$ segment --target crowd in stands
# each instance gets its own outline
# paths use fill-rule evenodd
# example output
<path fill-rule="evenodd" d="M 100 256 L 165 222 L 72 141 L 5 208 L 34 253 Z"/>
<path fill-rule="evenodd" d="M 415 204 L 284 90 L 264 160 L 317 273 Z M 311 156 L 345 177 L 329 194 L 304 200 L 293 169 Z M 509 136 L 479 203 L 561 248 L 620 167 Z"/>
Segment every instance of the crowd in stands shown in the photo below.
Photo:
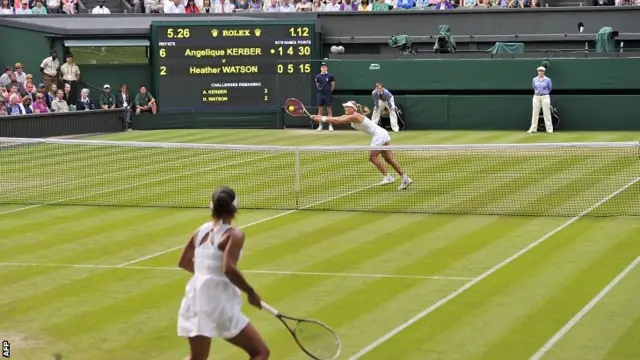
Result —
<path fill-rule="evenodd" d="M 124 120 L 128 125 L 134 112 L 138 115 L 144 112 L 156 114 L 157 109 L 156 100 L 147 90 L 145 86 L 141 86 L 135 96 L 132 97 L 126 84 L 122 84 L 117 92 L 112 93 L 110 85 L 106 84 L 101 88 L 100 95 L 93 96 L 88 88 L 81 89 L 78 94 L 81 73 L 80 69 L 74 62 L 73 56 L 69 54 L 65 57 L 66 62 L 61 65 L 57 57 L 56 51 L 52 50 L 50 56 L 44 59 L 35 75 L 42 78 L 42 82 L 34 83 L 34 75 L 25 71 L 22 63 L 17 63 L 13 66 L 7 66 L 4 73 L 0 77 L 0 116 L 14 116 L 32 114 L 118 108 L 125 109 Z"/>
<path fill-rule="evenodd" d="M 126 0 L 136 13 L 220 13 L 243 12 L 313 12 L 368 11 L 387 11 L 395 8 L 410 9 L 425 9 L 444 10 L 458 8 L 518 8 L 537 7 L 538 0 Z M 74 14 L 79 12 L 78 0 L 1 0 L 0 15 L 43 14 L 59 13 L 68 14 Z M 105 0 L 98 0 L 95 8 L 88 11 L 92 14 L 110 14 L 111 12 L 105 5 Z M 615 6 L 621 6 L 640 5 L 640 0 L 615 0 Z"/>

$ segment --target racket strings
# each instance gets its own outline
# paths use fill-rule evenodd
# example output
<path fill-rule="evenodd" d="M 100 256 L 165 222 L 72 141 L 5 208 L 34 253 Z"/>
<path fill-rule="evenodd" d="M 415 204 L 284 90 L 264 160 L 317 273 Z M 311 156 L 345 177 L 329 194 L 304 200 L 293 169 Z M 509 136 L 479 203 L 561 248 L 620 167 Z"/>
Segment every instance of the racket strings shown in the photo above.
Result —
<path fill-rule="evenodd" d="M 338 355 L 339 349 L 339 345 L 334 334 L 331 330 L 320 324 L 312 321 L 303 321 L 297 321 L 294 332 L 296 337 L 301 347 L 317 359 L 326 360 L 334 359 Z"/>
<path fill-rule="evenodd" d="M 292 99 L 287 99 L 284 104 L 284 107 L 287 113 L 294 116 L 301 116 L 305 113 L 305 109 L 304 106 L 299 100 L 291 98 Z"/>

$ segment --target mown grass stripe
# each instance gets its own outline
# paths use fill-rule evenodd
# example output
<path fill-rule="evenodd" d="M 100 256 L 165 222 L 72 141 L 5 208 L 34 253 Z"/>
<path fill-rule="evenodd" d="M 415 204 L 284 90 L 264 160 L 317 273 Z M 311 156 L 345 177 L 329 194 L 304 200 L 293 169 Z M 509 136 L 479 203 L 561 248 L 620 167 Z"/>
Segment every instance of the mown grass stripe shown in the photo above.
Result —
<path fill-rule="evenodd" d="M 519 257 L 510 263 L 508 269 L 503 269 L 494 273 L 489 277 L 466 290 L 463 296 L 455 297 L 429 314 L 428 321 L 419 321 L 412 324 L 411 330 L 390 338 L 374 350 L 373 354 L 382 358 L 391 356 L 394 348 L 408 347 L 420 342 L 428 346 L 424 339 L 431 339 L 462 324 L 472 314 L 506 289 L 521 281 L 521 277 L 533 271 L 538 267 L 544 267 L 546 263 L 540 259 L 545 259 L 576 241 L 579 235 L 589 230 L 587 226 L 575 226 L 566 228 L 563 233 L 571 237 L 566 241 L 546 241 L 533 248 L 527 253 Z M 422 350 L 416 349 L 416 354 Z"/>

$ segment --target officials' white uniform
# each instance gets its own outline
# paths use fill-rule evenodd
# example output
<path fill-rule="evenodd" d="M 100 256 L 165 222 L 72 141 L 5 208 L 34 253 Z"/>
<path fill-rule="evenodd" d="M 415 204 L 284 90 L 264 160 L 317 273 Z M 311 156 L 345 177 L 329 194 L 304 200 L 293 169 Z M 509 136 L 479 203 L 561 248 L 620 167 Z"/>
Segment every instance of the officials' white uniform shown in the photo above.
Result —
<path fill-rule="evenodd" d="M 371 146 L 383 146 L 386 142 L 390 142 L 391 139 L 389 134 L 386 130 L 379 126 L 373 123 L 366 115 L 364 121 L 360 123 L 351 123 L 351 127 L 357 130 L 364 132 L 372 137 Z"/>
<path fill-rule="evenodd" d="M 213 231 L 213 222 L 207 222 L 200 227 L 195 237 L 194 274 L 187 284 L 179 312 L 178 321 L 178 335 L 184 337 L 204 336 L 212 338 L 218 338 L 229 339 L 235 337 L 249 322 L 248 318 L 241 312 L 242 299 L 240 290 L 233 285 L 223 273 L 223 252 L 217 248 L 223 234 L 229 229 L 230 225 L 222 224 L 217 230 Z M 201 244 L 203 238 L 210 233 L 208 240 Z"/>

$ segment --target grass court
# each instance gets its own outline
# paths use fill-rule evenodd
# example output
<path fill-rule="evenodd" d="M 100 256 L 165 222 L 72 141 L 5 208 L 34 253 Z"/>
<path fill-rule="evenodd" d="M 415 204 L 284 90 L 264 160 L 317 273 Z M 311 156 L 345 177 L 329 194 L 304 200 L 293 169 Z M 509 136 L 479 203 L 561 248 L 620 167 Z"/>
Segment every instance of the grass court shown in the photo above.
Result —
<path fill-rule="evenodd" d="M 0 201 L 0 256 L 0 339 L 12 342 L 12 358 L 23 360 L 53 359 L 59 353 L 63 360 L 103 360 L 182 359 L 188 354 L 186 341 L 176 336 L 176 315 L 189 274 L 176 269 L 179 252 L 193 230 L 208 218 L 206 208 L 186 208 L 206 203 L 214 182 L 226 180 L 253 185 L 239 191 L 240 211 L 237 223 L 248 235 L 241 268 L 265 301 L 292 315 L 321 319 L 339 333 L 343 343 L 342 359 L 401 360 L 635 360 L 640 358 L 640 205 L 640 154 L 571 153 L 543 161 L 533 157 L 459 157 L 460 163 L 454 167 L 445 159 L 407 155 L 400 160 L 416 183 L 402 196 L 394 189 L 370 187 L 367 182 L 381 180 L 365 157 L 309 156 L 298 202 L 315 210 L 344 208 L 352 211 L 302 211 L 291 205 L 290 183 L 271 181 L 292 164 L 288 159 L 253 162 L 251 157 L 219 153 L 224 159 L 192 158 L 193 153 L 173 153 L 166 159 L 160 152 L 118 152 L 114 161 L 102 158 L 105 153 L 56 150 L 45 155 L 25 148 L 0 150 Z M 367 145 L 367 136 L 349 131 L 315 133 L 309 130 L 173 130 L 123 133 L 88 137 L 97 140 L 299 146 Z M 497 144 L 547 142 L 605 142 L 638 141 L 638 132 L 527 134 L 520 132 L 415 131 L 392 134 L 394 145 L 433 144 Z M 245 312 L 263 334 L 276 360 L 305 359 L 279 321 L 247 306 Z M 243 359 L 243 353 L 218 340 L 213 345 L 210 359 Z M 478 215 L 516 203 L 510 215 Z M 448 214 L 432 215 L 418 211 L 438 209 L 446 201 Z M 366 211 L 383 205 L 392 212 Z M 195 167 L 210 167 L 202 178 Z M 408 206 L 419 212 L 400 213 Z M 242 210 L 243 199 L 253 206 Z M 186 207 L 169 207 L 177 201 Z M 263 210 L 271 204 L 279 210 Z"/>

